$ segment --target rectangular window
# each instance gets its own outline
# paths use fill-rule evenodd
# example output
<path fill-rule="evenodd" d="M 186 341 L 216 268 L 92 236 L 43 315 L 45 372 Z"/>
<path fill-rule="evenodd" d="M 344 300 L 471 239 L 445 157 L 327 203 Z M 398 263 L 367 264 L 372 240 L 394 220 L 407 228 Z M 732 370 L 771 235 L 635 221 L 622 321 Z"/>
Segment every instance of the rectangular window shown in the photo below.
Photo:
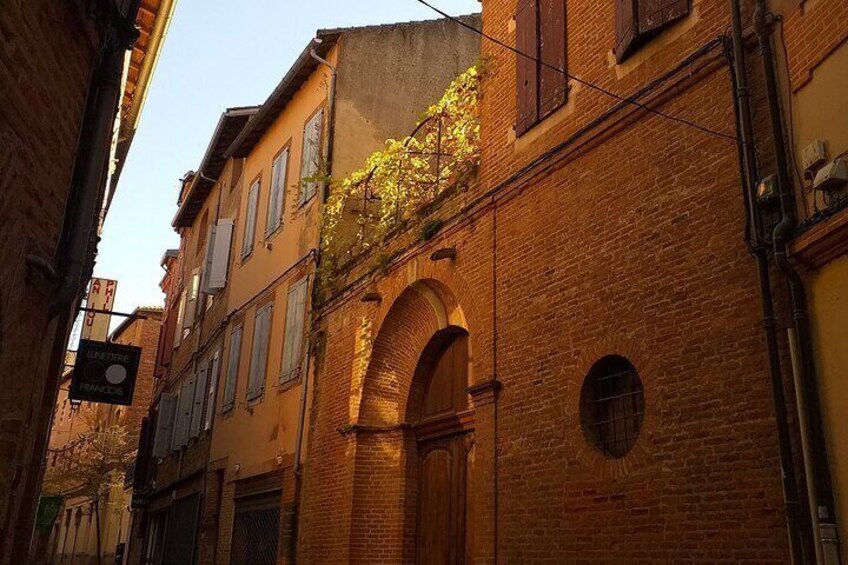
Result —
<path fill-rule="evenodd" d="M 320 173 L 321 147 L 323 124 L 323 109 L 320 109 L 307 123 L 304 128 L 299 194 L 298 205 L 303 205 L 313 197 L 319 188 L 320 183 L 315 177 Z"/>
<path fill-rule="evenodd" d="M 516 49 L 522 54 L 516 54 L 517 106 L 515 129 L 517 135 L 521 135 L 563 105 L 567 97 L 566 56 L 566 23 L 565 0 L 520 0 L 516 16 Z"/>
<path fill-rule="evenodd" d="M 183 327 L 190 331 L 194 324 L 197 318 L 197 314 L 199 313 L 198 304 L 200 281 L 200 269 L 193 269 L 189 282 L 184 315 Z"/>
<path fill-rule="evenodd" d="M 183 323 L 185 313 L 186 291 L 183 290 L 180 297 L 176 321 L 176 330 L 174 334 L 173 348 L 178 348 L 185 331 Z"/>
<path fill-rule="evenodd" d="M 244 222 L 244 232 L 242 254 L 243 259 L 249 256 L 252 252 L 254 244 L 256 223 L 257 207 L 260 189 L 260 181 L 256 180 L 251 186 L 248 195 L 246 212 Z"/>
<path fill-rule="evenodd" d="M 189 428 L 189 438 L 195 438 L 199 437 L 203 420 L 203 412 L 205 400 L 207 395 L 208 367 L 202 366 L 198 372 L 194 389 Z"/>
<path fill-rule="evenodd" d="M 169 451 L 173 431 L 177 400 L 176 395 L 168 393 L 163 393 L 160 398 L 156 422 L 156 426 L 152 454 L 156 457 L 163 458 L 167 456 Z"/>
<path fill-rule="evenodd" d="M 271 189 L 269 193 L 268 215 L 267 213 L 265 232 L 266 237 L 278 229 L 282 223 L 285 205 L 285 191 L 288 155 L 288 149 L 286 149 L 274 159 L 272 166 Z"/>
<path fill-rule="evenodd" d="M 250 401 L 260 397 L 264 392 L 266 372 L 268 347 L 270 333 L 271 317 L 273 309 L 273 303 L 269 303 L 258 310 L 255 317 L 248 384 L 246 399 Z"/>
<path fill-rule="evenodd" d="M 230 341 L 230 346 L 226 378 L 224 389 L 222 411 L 225 412 L 234 408 L 235 395 L 239 365 L 243 330 L 243 326 L 239 325 L 232 330 Z"/>
<path fill-rule="evenodd" d="M 614 52 L 618 63 L 623 61 L 651 38 L 670 24 L 688 15 L 689 11 L 689 0 L 615 0 L 615 19 L 616 41 Z"/>
<path fill-rule="evenodd" d="M 308 277 L 301 280 L 291 287 L 288 293 L 287 304 L 285 332 L 281 374 L 280 383 L 288 382 L 299 377 L 303 359 L 305 310 L 307 297 Z"/>

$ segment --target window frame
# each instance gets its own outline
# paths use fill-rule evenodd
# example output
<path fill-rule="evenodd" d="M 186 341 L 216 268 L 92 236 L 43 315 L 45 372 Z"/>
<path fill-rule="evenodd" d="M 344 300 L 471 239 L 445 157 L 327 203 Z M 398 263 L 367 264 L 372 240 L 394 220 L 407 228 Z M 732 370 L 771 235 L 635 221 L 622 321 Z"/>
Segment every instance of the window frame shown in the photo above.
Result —
<path fill-rule="evenodd" d="M 245 212 L 241 256 L 242 262 L 252 256 L 256 243 L 256 227 L 258 215 L 258 208 L 261 195 L 261 174 L 250 183 L 245 204 Z M 254 202 L 251 208 L 251 201 L 254 197 L 254 188 L 256 189 Z"/>
<path fill-rule="evenodd" d="M 222 403 L 221 414 L 226 413 L 230 411 L 234 408 L 237 395 L 237 390 L 241 352 L 243 344 L 244 323 L 239 323 L 234 326 L 230 333 L 229 347 L 227 363 L 227 369 L 225 377 L 224 388 L 222 396 Z M 233 336 L 238 332 L 238 346 L 233 348 Z"/>

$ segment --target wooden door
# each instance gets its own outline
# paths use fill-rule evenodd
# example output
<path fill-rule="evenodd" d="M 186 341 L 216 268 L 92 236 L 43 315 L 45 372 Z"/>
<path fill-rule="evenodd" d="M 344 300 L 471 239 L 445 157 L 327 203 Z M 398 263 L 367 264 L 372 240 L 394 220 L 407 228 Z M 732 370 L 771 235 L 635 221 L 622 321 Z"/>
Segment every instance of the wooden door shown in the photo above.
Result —
<path fill-rule="evenodd" d="M 459 416 L 467 410 L 467 370 L 468 366 L 467 335 L 457 334 L 442 350 L 433 364 L 423 401 L 417 431 L 418 435 L 419 477 L 416 559 L 417 565 L 462 565 L 465 561 L 466 461 L 466 431 Z"/>
<path fill-rule="evenodd" d="M 460 565 L 464 564 L 466 456 L 464 436 L 460 435 L 448 438 L 428 441 L 419 446 L 420 462 L 420 478 L 417 551 L 417 565 Z"/>

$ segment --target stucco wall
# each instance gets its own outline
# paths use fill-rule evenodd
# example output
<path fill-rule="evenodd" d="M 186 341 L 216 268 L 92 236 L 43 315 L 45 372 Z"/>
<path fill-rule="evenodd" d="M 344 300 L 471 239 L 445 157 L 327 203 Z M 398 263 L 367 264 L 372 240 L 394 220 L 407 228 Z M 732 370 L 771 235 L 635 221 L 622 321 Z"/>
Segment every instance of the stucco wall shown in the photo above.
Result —
<path fill-rule="evenodd" d="M 332 173 L 334 178 L 340 179 L 364 165 L 365 159 L 390 138 L 401 138 L 411 133 L 426 108 L 438 101 L 451 81 L 479 59 L 479 36 L 455 23 L 445 20 L 355 29 L 344 34 L 341 43 L 336 99 L 336 113 Z M 480 16 L 468 16 L 466 21 L 477 28 L 480 24 Z"/>

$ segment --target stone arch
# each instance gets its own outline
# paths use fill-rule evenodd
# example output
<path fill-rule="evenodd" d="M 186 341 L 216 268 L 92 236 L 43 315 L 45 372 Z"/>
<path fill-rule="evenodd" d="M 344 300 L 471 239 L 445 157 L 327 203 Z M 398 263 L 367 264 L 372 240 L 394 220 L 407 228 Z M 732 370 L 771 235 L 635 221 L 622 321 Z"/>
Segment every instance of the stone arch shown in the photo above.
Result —
<path fill-rule="evenodd" d="M 406 287 L 393 302 L 383 319 L 373 343 L 370 357 L 364 377 L 361 400 L 357 422 L 363 426 L 388 426 L 409 423 L 410 400 L 420 393 L 421 383 L 416 382 L 419 362 L 434 337 L 460 332 L 470 333 L 464 312 L 452 291 L 443 283 L 434 279 L 421 279 Z M 473 359 L 472 348 L 469 343 L 469 385 L 473 383 Z"/>
<path fill-rule="evenodd" d="M 408 563 L 415 562 L 415 549 L 418 479 L 418 440 L 413 426 L 431 374 L 430 367 L 434 366 L 443 347 L 457 336 L 472 336 L 464 310 L 448 285 L 436 279 L 418 279 L 404 288 L 386 309 L 371 346 L 371 353 L 365 371 L 356 423 L 353 429 L 356 447 L 354 468 L 351 543 L 351 551 L 361 563 L 385 562 Z M 468 371 L 466 385 L 473 384 L 473 350 L 471 339 L 467 339 Z M 379 540 L 374 538 L 374 531 L 381 531 Z"/>

